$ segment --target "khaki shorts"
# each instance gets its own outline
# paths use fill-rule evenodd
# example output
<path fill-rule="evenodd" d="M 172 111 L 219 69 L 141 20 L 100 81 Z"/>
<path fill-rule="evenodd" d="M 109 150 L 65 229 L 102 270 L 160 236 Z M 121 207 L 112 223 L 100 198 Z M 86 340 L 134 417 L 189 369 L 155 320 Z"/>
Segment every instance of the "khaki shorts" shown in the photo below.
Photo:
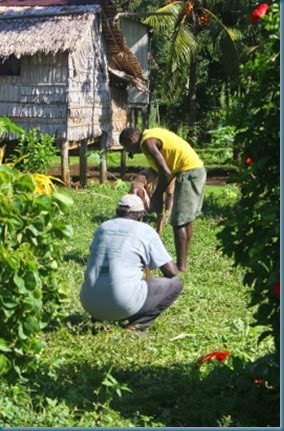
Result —
<path fill-rule="evenodd" d="M 170 223 L 174 226 L 181 226 L 192 221 L 201 213 L 204 197 L 204 193 L 207 176 L 206 169 L 202 167 L 196 169 L 192 169 L 188 171 L 180 173 L 176 175 L 175 188 L 172 212 L 171 214 Z"/>

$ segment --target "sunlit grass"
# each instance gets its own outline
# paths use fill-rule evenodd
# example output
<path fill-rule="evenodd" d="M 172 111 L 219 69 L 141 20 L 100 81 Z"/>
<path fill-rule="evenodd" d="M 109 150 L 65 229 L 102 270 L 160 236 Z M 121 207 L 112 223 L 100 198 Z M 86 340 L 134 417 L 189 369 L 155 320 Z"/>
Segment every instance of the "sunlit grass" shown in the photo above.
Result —
<path fill-rule="evenodd" d="M 194 225 L 194 235 L 189 257 L 189 272 L 181 275 L 183 291 L 179 299 L 159 317 L 143 338 L 122 330 L 116 323 L 93 323 L 80 305 L 79 293 L 88 256 L 90 243 L 95 230 L 100 223 L 113 217 L 117 201 L 128 189 L 128 185 L 121 183 L 118 188 L 106 184 L 93 186 L 84 190 L 62 190 L 73 198 L 74 205 L 67 222 L 72 224 L 74 231 L 73 237 L 61 243 L 64 259 L 60 272 L 68 287 L 69 299 L 66 305 L 68 316 L 61 326 L 48 329 L 42 338 L 46 346 L 43 352 L 43 358 L 47 365 L 46 374 L 31 376 L 29 380 L 11 389 L 4 388 L 4 396 L 0 402 L 0 424 L 4 426 L 114 427 L 170 427 L 267 426 L 269 420 L 259 398 L 253 398 L 249 389 L 237 384 L 236 360 L 241 364 L 255 359 L 272 350 L 269 340 L 259 345 L 257 341 L 260 330 L 249 325 L 253 320 L 253 310 L 248 307 L 248 290 L 242 283 L 242 271 L 234 266 L 231 260 L 223 256 L 217 248 L 216 234 L 220 228 L 219 220 L 227 201 L 227 192 L 233 190 L 231 186 L 206 188 L 206 197 L 210 196 L 210 204 Z M 196 364 L 199 357 L 214 350 L 229 351 L 231 356 L 223 363 L 210 362 L 199 369 Z M 171 227 L 167 224 L 162 233 L 162 238 L 174 260 L 175 252 Z M 155 226 L 154 219 L 149 219 L 149 223 Z"/>

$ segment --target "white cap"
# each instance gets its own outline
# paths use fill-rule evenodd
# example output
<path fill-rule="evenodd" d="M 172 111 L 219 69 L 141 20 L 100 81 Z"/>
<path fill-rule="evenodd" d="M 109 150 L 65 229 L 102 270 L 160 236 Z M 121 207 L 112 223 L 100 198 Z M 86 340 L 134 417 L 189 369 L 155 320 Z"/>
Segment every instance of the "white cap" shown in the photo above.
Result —
<path fill-rule="evenodd" d="M 124 208 L 134 212 L 140 212 L 145 211 L 143 202 L 140 197 L 134 194 L 129 194 L 125 195 L 119 200 L 117 209 L 121 209 Z"/>

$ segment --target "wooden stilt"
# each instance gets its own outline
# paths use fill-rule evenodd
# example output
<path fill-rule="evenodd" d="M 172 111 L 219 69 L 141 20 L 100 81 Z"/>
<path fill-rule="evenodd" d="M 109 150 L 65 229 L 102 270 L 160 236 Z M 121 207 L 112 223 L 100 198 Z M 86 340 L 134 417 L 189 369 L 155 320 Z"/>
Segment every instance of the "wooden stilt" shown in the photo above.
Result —
<path fill-rule="evenodd" d="M 120 168 L 121 174 L 121 179 L 123 180 L 125 179 L 126 167 L 126 151 L 124 148 L 121 152 L 121 164 Z"/>
<path fill-rule="evenodd" d="M 61 167 L 62 179 L 67 187 L 71 187 L 70 169 L 69 162 L 69 143 L 68 141 L 64 141 L 61 145 Z"/>
<path fill-rule="evenodd" d="M 86 187 L 87 183 L 87 150 L 88 142 L 87 140 L 83 140 L 80 144 L 80 184 L 82 187 Z"/>
<path fill-rule="evenodd" d="M 105 152 L 107 144 L 107 133 L 105 132 L 103 132 L 100 141 L 101 155 L 100 168 L 100 184 L 104 183 L 107 179 L 107 171 L 106 160 L 106 156 Z"/>

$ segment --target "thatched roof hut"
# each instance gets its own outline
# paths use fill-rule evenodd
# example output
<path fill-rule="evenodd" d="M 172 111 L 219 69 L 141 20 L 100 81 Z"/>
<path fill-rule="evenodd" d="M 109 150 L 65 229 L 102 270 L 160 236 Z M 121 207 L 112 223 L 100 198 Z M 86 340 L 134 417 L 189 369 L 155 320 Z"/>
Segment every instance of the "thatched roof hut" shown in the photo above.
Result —
<path fill-rule="evenodd" d="M 81 167 L 85 169 L 86 158 L 85 154 L 87 145 L 98 142 L 101 147 L 117 146 L 117 135 L 128 123 L 131 108 L 148 106 L 148 75 L 147 66 L 148 40 L 146 27 L 138 22 L 131 21 L 131 26 L 136 26 L 139 31 L 131 31 L 128 40 L 139 34 L 138 46 L 146 61 L 143 66 L 126 42 L 126 38 L 121 29 L 119 20 L 115 19 L 117 12 L 115 6 L 108 1 L 98 0 L 92 1 L 61 0 L 0 0 L 0 116 L 7 116 L 26 129 L 37 127 L 43 132 L 54 135 L 61 149 L 63 179 L 70 184 L 68 161 L 68 151 L 75 146 L 83 147 Z M 134 88 L 135 96 L 130 91 L 130 87 Z M 128 27 L 124 20 L 124 28 L 126 32 Z"/>

